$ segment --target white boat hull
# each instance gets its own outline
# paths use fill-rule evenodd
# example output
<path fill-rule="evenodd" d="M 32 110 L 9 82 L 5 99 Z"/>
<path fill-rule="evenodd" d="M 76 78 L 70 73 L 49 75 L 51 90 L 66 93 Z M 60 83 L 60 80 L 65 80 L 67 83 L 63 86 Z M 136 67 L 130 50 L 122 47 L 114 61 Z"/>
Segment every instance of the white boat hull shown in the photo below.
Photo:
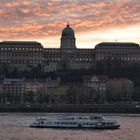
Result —
<path fill-rule="evenodd" d="M 95 117 L 80 117 L 76 118 L 72 117 L 68 117 L 59 119 L 52 120 L 42 119 L 38 119 L 33 123 L 29 126 L 31 127 L 36 128 L 70 128 L 83 129 L 81 128 L 86 129 L 117 129 L 121 126 L 120 125 L 116 123 L 118 122 L 112 120 L 108 120 L 103 117 L 97 117 L 99 116 Z"/>

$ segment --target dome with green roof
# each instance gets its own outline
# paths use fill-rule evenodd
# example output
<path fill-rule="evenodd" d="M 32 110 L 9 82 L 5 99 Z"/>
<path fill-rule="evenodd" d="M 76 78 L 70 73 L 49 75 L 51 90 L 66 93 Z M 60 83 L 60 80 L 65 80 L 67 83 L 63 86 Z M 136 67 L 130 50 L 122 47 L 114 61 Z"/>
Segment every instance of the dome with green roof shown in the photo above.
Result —
<path fill-rule="evenodd" d="M 66 26 L 62 32 L 62 37 L 66 37 L 75 38 L 74 31 L 68 24 L 67 27 Z"/>

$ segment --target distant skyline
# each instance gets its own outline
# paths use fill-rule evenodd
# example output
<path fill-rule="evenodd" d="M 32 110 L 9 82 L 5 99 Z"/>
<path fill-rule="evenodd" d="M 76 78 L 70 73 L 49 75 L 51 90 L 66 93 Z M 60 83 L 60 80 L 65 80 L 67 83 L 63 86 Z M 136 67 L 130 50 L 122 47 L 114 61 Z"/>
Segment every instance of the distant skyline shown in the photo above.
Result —
<path fill-rule="evenodd" d="M 94 48 L 95 45 L 101 42 L 116 42 L 114 41 L 123 42 L 129 42 L 140 43 L 140 0 L 0 0 L 0 41 L 17 41 L 21 40 L 26 41 L 37 41 L 41 43 L 45 47 L 51 48 L 52 47 L 60 47 L 60 39 L 62 31 L 66 26 L 68 21 L 75 32 L 76 42 L 76 46 L 79 48 Z"/>

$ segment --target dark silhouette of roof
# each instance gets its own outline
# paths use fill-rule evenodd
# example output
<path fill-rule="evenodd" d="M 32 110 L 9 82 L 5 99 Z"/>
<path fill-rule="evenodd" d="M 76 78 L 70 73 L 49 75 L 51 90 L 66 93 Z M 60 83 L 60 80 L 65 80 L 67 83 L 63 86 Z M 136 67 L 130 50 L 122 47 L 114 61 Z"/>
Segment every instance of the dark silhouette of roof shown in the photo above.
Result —
<path fill-rule="evenodd" d="M 117 48 L 115 47 L 120 48 L 139 48 L 139 44 L 128 42 L 103 42 L 98 44 L 94 47 L 97 48 Z"/>
<path fill-rule="evenodd" d="M 43 48 L 43 45 L 42 47 L 41 43 L 34 41 L 4 41 L 0 42 L 0 47 L 26 47 L 24 48 L 32 47 L 39 48 Z"/>

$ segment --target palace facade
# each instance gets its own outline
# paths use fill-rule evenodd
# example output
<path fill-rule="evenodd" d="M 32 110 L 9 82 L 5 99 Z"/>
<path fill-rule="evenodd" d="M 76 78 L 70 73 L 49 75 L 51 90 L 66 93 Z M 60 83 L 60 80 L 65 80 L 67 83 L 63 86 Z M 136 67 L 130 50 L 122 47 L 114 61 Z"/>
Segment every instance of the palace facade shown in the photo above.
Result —
<path fill-rule="evenodd" d="M 104 42 L 97 44 L 95 48 L 95 57 L 96 61 L 104 61 L 108 60 L 115 61 L 119 61 L 127 63 L 136 63 L 140 62 L 140 49 L 139 45 L 135 43 L 119 42 Z"/>
<path fill-rule="evenodd" d="M 110 59 L 111 60 L 116 60 L 128 62 L 133 63 L 139 63 L 140 61 L 140 49 L 139 44 L 133 43 L 108 42 L 103 42 L 96 45 L 95 48 L 91 49 L 78 49 L 76 46 L 76 40 L 74 31 L 68 24 L 62 31 L 60 48 L 44 48 L 40 43 L 33 41 L 4 41 L 0 42 L 0 65 L 2 66 L 4 65 L 12 67 L 10 68 L 15 68 L 15 67 L 21 70 L 28 69 L 35 67 L 40 66 L 44 68 L 44 71 L 55 71 L 59 69 L 88 69 L 96 63 L 96 62 Z"/>

